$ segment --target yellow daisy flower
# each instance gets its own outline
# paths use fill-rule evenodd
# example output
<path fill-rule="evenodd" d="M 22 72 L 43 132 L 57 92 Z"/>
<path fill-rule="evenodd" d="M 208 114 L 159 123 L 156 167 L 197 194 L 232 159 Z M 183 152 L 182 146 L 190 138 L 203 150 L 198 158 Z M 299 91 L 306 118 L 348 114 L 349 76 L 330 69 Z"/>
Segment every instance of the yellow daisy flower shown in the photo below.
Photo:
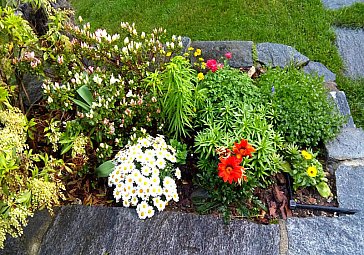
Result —
<path fill-rule="evenodd" d="M 194 56 L 196 57 L 201 55 L 201 49 L 196 49 L 195 53 L 194 51 Z"/>
<path fill-rule="evenodd" d="M 193 51 L 195 49 L 193 47 L 189 47 L 188 49 L 189 51 Z"/>
<path fill-rule="evenodd" d="M 200 74 L 199 72 L 197 76 L 199 81 L 203 80 L 204 78 L 204 74 L 200 72 Z"/>
<path fill-rule="evenodd" d="M 312 155 L 308 152 L 306 150 L 302 150 L 301 153 L 304 158 L 309 160 L 312 159 Z"/>
<path fill-rule="evenodd" d="M 173 52 L 167 52 L 166 55 L 168 57 L 170 57 L 172 53 Z"/>
<path fill-rule="evenodd" d="M 312 166 L 308 167 L 306 171 L 309 177 L 316 177 L 317 175 L 317 168 L 315 166 Z"/>

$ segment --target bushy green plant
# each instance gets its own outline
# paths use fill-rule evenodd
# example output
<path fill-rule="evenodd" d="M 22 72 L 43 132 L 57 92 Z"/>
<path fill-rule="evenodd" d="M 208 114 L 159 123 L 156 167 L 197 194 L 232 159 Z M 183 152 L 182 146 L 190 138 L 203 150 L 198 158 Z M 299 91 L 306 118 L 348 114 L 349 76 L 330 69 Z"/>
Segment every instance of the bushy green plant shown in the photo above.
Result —
<path fill-rule="evenodd" d="M 25 116 L 16 108 L 11 107 L 7 109 L 0 110 L 0 122 L 2 126 L 0 129 L 0 139 L 1 143 L 0 150 L 0 248 L 3 248 L 3 244 L 8 233 L 14 237 L 20 236 L 23 231 L 23 227 L 27 225 L 27 217 L 32 216 L 35 211 L 41 209 L 46 208 L 52 212 L 52 207 L 60 204 L 60 200 L 64 186 L 60 183 L 56 173 L 61 169 L 56 167 L 53 160 L 49 161 L 45 164 L 37 164 L 41 161 L 42 155 L 32 154 L 32 150 L 28 150 L 26 145 L 28 122 Z"/>
<path fill-rule="evenodd" d="M 328 98 L 328 91 L 324 88 L 322 79 L 316 76 L 308 75 L 295 68 L 292 67 L 284 69 L 277 68 L 271 69 L 259 78 L 258 84 L 270 105 L 274 113 L 273 122 L 276 130 L 282 134 L 288 142 L 295 142 L 300 145 L 307 146 L 316 146 L 321 142 L 325 142 L 334 137 L 338 132 L 342 126 L 344 118 L 340 114 L 333 101 Z"/>
<path fill-rule="evenodd" d="M 329 197 L 331 193 L 330 189 L 327 183 L 328 181 L 326 177 L 321 163 L 316 159 L 317 153 L 313 153 L 310 149 L 306 150 L 299 150 L 297 146 L 291 144 L 286 147 L 285 152 L 285 158 L 286 162 L 283 169 L 285 172 L 289 173 L 293 180 L 293 187 L 296 191 L 299 188 L 311 187 L 309 186 L 315 187 L 322 197 Z"/>
<path fill-rule="evenodd" d="M 278 172 L 281 167 L 282 159 L 277 152 L 283 140 L 273 129 L 272 125 L 267 122 L 266 118 L 270 112 L 259 102 L 260 94 L 259 88 L 255 86 L 247 75 L 239 71 L 224 67 L 212 72 L 208 72 L 201 82 L 201 87 L 206 89 L 206 99 L 198 111 L 197 125 L 200 129 L 195 139 L 195 151 L 199 158 L 198 165 L 199 171 L 197 179 L 197 183 L 207 190 L 210 195 L 209 201 L 211 205 L 220 206 L 225 210 L 231 204 L 237 205 L 240 212 L 244 215 L 259 203 L 253 196 L 254 189 L 259 186 L 263 187 L 271 181 L 271 176 Z M 247 140 L 255 150 L 251 157 L 244 157 L 241 162 L 241 166 L 245 169 L 245 181 L 238 183 L 225 183 L 218 175 L 218 156 L 225 151 L 229 153 L 231 146 L 243 140 Z"/>

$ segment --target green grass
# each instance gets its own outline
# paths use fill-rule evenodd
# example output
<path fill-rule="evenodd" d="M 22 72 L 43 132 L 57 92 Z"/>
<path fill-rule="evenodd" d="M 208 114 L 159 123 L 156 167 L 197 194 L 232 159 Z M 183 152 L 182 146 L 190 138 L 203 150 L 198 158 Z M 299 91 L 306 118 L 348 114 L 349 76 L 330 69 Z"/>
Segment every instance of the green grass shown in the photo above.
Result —
<path fill-rule="evenodd" d="M 331 15 L 332 13 L 333 20 L 332 22 L 335 26 L 346 27 L 364 28 L 364 3 L 357 3 L 349 7 L 343 8 L 338 10 L 330 11 Z"/>
<path fill-rule="evenodd" d="M 344 90 L 349 100 L 355 123 L 359 126 L 364 127 L 364 106 L 362 102 L 364 98 L 364 85 L 362 80 L 353 81 L 343 77 L 342 72 L 343 64 L 335 45 L 335 35 L 331 25 L 358 27 L 363 27 L 364 21 L 364 4 L 356 4 L 351 7 L 333 11 L 325 10 L 320 0 L 244 0 L 229 0 L 221 1 L 199 0 L 146 0 L 142 1 L 128 0 L 112 0 L 108 1 L 92 0 L 72 0 L 73 5 L 77 11 L 75 15 L 80 15 L 86 20 L 90 22 L 93 28 L 102 27 L 113 33 L 118 33 L 121 21 L 135 22 L 138 30 L 147 32 L 156 27 L 164 27 L 169 34 L 188 36 L 193 40 L 250 40 L 256 42 L 274 42 L 292 46 L 312 60 L 321 62 L 337 75 L 337 82 L 340 89 Z"/>
<path fill-rule="evenodd" d="M 129 0 L 114 0 L 110 1 L 90 0 L 73 0 L 72 4 L 77 11 L 76 15 L 80 15 L 86 20 L 90 21 L 93 28 L 102 27 L 111 32 L 117 32 L 121 21 L 135 22 L 139 31 L 150 31 L 156 27 L 164 27 L 170 35 L 174 34 L 187 36 L 194 40 L 251 40 L 255 42 L 273 42 L 291 45 L 311 59 L 322 62 L 335 72 L 339 70 L 342 64 L 334 44 L 335 34 L 330 28 L 330 16 L 324 9 L 320 0 L 290 0 L 286 1 L 272 0 L 251 0 L 247 1 L 239 0 L 212 1 L 208 0 L 166 0 L 162 1 L 148 0 L 141 1 Z"/>

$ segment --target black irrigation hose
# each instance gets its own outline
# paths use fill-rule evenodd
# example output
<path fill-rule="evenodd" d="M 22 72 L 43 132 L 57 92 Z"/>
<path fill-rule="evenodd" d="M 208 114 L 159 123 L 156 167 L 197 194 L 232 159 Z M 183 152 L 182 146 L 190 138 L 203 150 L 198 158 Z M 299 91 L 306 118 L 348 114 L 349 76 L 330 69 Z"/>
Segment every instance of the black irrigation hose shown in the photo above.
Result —
<path fill-rule="evenodd" d="M 287 172 L 286 176 L 288 189 L 289 195 L 289 207 L 291 210 L 300 209 L 323 211 L 335 213 L 344 214 L 354 214 L 358 212 L 360 211 L 356 209 L 352 209 L 333 207 L 329 206 L 313 205 L 301 204 L 296 202 L 293 197 L 293 193 L 292 189 L 291 178 L 289 174 Z"/>

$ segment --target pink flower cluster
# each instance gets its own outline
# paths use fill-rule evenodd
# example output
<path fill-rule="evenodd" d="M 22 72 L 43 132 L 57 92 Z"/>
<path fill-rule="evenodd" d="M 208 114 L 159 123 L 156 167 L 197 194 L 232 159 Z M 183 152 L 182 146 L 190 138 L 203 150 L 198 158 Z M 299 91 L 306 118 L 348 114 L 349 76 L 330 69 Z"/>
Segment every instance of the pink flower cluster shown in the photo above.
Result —
<path fill-rule="evenodd" d="M 223 68 L 224 66 L 223 64 L 219 63 L 214 59 L 208 59 L 206 63 L 206 67 L 213 72 L 215 72 L 219 69 Z M 232 53 L 231 52 L 227 52 L 225 55 L 226 59 L 231 59 L 232 55 Z"/>

